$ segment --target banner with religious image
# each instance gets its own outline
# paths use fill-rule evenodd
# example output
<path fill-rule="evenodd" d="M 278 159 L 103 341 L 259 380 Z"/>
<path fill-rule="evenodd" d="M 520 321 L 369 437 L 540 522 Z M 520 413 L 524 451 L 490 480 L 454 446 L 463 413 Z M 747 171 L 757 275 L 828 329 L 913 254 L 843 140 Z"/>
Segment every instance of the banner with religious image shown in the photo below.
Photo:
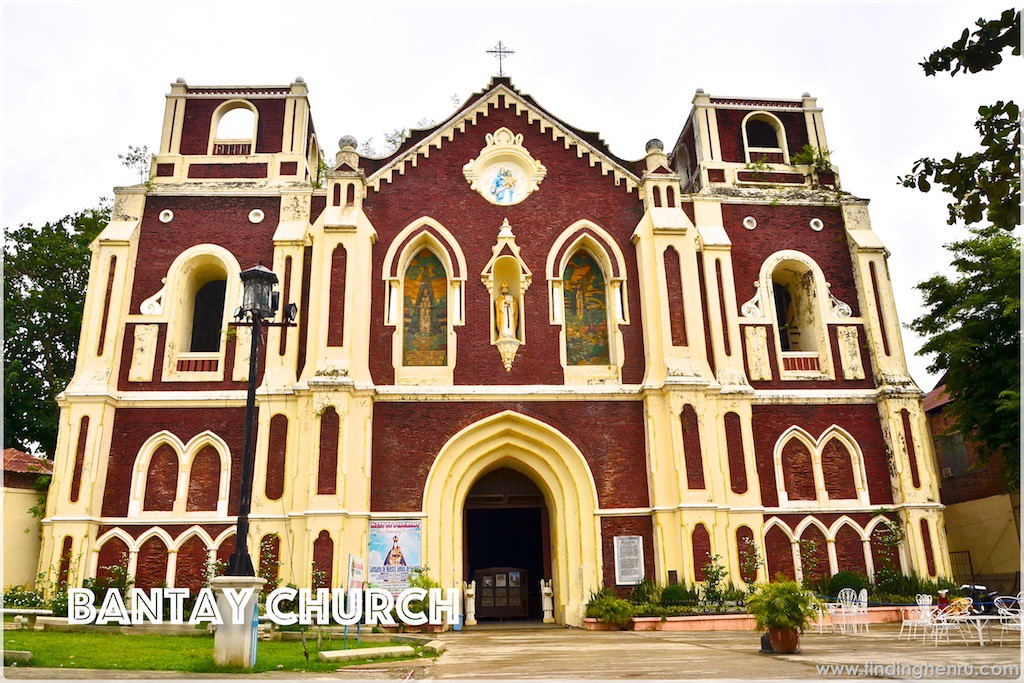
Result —
<path fill-rule="evenodd" d="M 417 570 L 421 565 L 421 520 L 374 520 L 370 522 L 369 543 L 368 581 L 370 585 L 390 591 L 396 595 L 409 586 L 410 572 Z"/>

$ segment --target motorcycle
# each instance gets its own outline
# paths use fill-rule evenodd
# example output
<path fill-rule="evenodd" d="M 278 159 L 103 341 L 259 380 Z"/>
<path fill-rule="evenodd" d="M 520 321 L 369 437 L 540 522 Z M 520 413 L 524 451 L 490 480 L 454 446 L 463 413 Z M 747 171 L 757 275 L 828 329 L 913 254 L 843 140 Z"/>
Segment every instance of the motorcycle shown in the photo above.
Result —
<path fill-rule="evenodd" d="M 964 596 L 972 599 L 971 613 L 979 615 L 991 614 L 993 615 L 997 613 L 994 603 L 995 598 L 999 595 L 998 591 L 988 591 L 987 586 L 975 584 L 966 584 L 960 586 L 960 590 L 963 592 Z"/>

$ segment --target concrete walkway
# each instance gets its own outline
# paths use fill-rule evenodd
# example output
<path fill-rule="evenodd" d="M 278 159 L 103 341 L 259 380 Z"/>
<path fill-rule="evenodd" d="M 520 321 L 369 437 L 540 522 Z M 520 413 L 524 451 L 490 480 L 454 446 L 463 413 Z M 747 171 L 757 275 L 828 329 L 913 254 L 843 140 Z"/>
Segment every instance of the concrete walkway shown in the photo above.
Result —
<path fill-rule="evenodd" d="M 1020 672 L 1021 654 L 1018 638 L 1000 647 L 956 644 L 936 646 L 897 639 L 898 627 L 890 625 L 873 626 L 870 634 L 852 636 L 808 634 L 802 637 L 801 655 L 759 655 L 759 635 L 752 632 L 591 632 L 572 629 L 488 629 L 440 635 L 449 649 L 434 662 L 390 663 L 345 668 L 336 673 L 296 673 L 274 672 L 250 676 L 205 674 L 203 678 L 236 678 L 309 680 L 337 678 L 366 679 L 558 679 L 734 679 L 912 678 L 912 674 L 867 676 L 848 672 L 821 673 L 816 666 L 859 664 L 920 666 L 941 664 L 974 666 L 973 676 L 963 671 L 957 675 L 925 677 L 998 679 L 1017 678 L 1017 674 L 1005 668 L 999 675 L 981 676 L 981 667 L 1015 665 Z M 4 668 L 8 678 L 54 678 L 151 679 L 190 678 L 184 674 L 172 672 L 87 671 L 62 669 Z"/>

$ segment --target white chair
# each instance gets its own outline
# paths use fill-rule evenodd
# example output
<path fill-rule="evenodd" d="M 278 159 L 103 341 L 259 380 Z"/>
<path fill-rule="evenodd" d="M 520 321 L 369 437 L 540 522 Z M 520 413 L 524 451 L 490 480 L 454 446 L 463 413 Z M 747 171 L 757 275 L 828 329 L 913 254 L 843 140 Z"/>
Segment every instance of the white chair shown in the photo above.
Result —
<path fill-rule="evenodd" d="M 839 627 L 841 633 L 846 634 L 848 627 L 851 632 L 856 632 L 857 594 L 855 590 L 851 588 L 843 588 L 837 596 L 837 606 L 833 617 L 835 622 Z"/>
<path fill-rule="evenodd" d="M 857 603 L 856 624 L 863 627 L 865 634 L 869 632 L 868 594 L 867 589 L 862 589 L 859 593 Z"/>
<path fill-rule="evenodd" d="M 917 607 L 909 607 L 901 609 L 902 620 L 900 632 L 898 638 L 902 639 L 905 628 L 908 632 L 908 641 L 917 636 L 918 629 L 922 630 L 923 637 L 927 637 L 931 622 L 931 617 L 933 610 L 932 605 L 933 599 L 931 595 L 925 594 L 917 594 L 916 599 Z"/>
<path fill-rule="evenodd" d="M 938 645 L 940 637 L 945 636 L 946 642 L 950 643 L 949 632 L 955 629 L 966 644 L 967 640 L 962 628 L 962 622 L 958 617 L 969 613 L 973 601 L 968 598 L 958 598 L 934 613 L 932 619 L 931 629 L 934 636 L 934 646 Z"/>
<path fill-rule="evenodd" d="M 1001 618 L 997 627 L 1000 629 L 1000 635 L 999 644 L 1002 645 L 1004 637 L 1007 631 L 1021 634 L 1021 607 L 1020 596 L 1016 597 L 1002 596 L 995 598 L 994 603 L 998 613 Z"/>

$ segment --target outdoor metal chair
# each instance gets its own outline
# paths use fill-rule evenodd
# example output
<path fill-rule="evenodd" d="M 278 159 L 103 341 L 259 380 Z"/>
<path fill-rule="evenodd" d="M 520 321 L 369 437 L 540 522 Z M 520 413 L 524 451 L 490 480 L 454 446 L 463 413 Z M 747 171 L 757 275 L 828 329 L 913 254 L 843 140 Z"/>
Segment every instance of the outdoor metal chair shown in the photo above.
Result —
<path fill-rule="evenodd" d="M 999 644 L 1002 645 L 1004 637 L 1007 631 L 1021 634 L 1021 605 L 1020 596 L 1015 597 L 1009 596 L 1001 596 L 994 599 L 994 603 L 998 613 L 1002 618 L 997 626 L 1000 630 Z"/>
<path fill-rule="evenodd" d="M 940 637 L 945 636 L 946 642 L 950 643 L 949 632 L 955 628 L 966 644 L 967 640 L 958 617 L 969 613 L 973 601 L 969 598 L 957 598 L 933 614 L 931 629 L 934 636 L 934 646 L 938 645 Z"/>
<path fill-rule="evenodd" d="M 926 594 L 917 594 L 916 599 L 917 607 L 909 607 L 901 609 L 902 622 L 898 638 L 902 640 L 904 630 L 907 629 L 909 641 L 918 635 L 918 629 L 922 630 L 922 636 L 926 638 L 932 622 L 933 604 L 933 596 Z"/>

